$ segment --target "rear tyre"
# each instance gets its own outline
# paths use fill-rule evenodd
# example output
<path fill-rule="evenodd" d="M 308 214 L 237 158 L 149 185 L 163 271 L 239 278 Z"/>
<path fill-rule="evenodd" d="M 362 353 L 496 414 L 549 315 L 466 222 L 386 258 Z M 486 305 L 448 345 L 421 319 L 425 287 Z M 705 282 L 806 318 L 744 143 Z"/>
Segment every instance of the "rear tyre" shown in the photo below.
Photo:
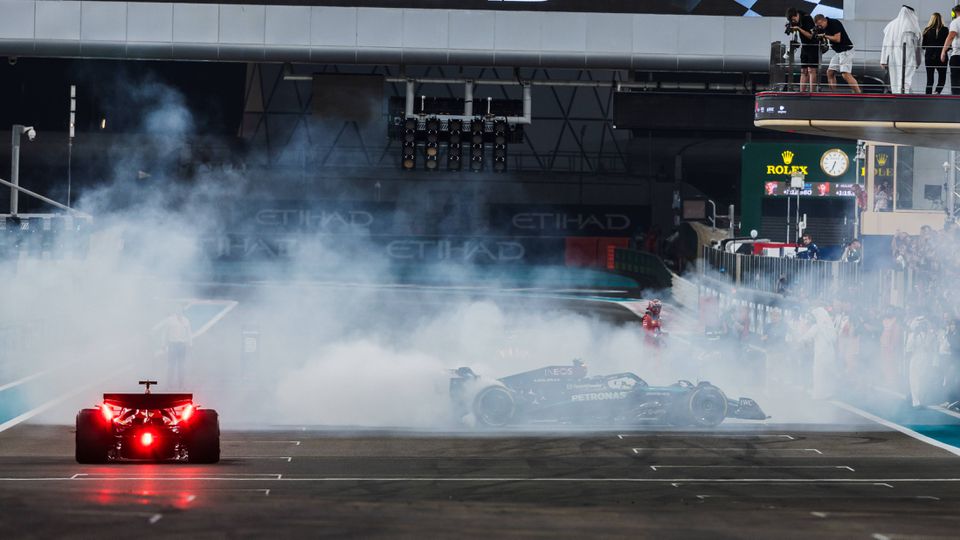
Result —
<path fill-rule="evenodd" d="M 77 414 L 76 421 L 75 448 L 75 458 L 78 463 L 85 464 L 99 464 L 107 462 L 110 448 L 113 441 L 111 426 L 104 418 L 99 409 L 83 409 Z"/>
<path fill-rule="evenodd" d="M 189 463 L 201 463 L 205 464 L 216 463 L 220 460 L 220 434 L 218 414 L 215 410 L 199 409 L 194 414 L 189 430 L 184 436 L 188 459 Z"/>
<path fill-rule="evenodd" d="M 714 427 L 720 424 L 726 418 L 727 408 L 727 401 L 726 397 L 718 388 L 711 386 L 700 386 L 689 395 L 688 404 L 691 423 L 696 426 L 701 427 Z"/>
<path fill-rule="evenodd" d="M 490 386 L 480 391 L 474 400 L 474 413 L 477 425 L 487 427 L 503 427 L 510 423 L 515 413 L 515 403 L 512 394 L 505 388 L 498 386 Z"/>

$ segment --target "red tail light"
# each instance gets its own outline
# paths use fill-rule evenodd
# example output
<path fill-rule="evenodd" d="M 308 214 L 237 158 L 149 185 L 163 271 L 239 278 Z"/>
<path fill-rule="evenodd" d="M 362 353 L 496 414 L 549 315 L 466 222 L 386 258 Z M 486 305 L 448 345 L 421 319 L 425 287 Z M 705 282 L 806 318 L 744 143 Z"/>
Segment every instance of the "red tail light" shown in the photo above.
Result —
<path fill-rule="evenodd" d="M 186 422 L 192 415 L 194 411 L 194 407 L 191 403 L 182 410 L 180 422 Z"/>
<path fill-rule="evenodd" d="M 140 441 L 143 446 L 147 447 L 152 445 L 154 441 L 154 437 L 152 433 L 148 432 L 144 432 L 141 436 Z"/>
<path fill-rule="evenodd" d="M 112 421 L 114 415 L 112 410 L 107 404 L 102 404 L 100 408 L 103 416 L 106 421 Z"/>

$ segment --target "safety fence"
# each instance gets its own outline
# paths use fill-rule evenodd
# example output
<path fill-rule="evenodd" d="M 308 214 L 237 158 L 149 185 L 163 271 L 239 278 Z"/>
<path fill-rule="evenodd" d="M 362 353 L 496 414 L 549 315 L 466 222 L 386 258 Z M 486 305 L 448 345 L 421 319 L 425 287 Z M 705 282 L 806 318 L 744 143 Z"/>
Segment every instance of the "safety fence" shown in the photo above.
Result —
<path fill-rule="evenodd" d="M 709 274 L 715 278 L 724 280 L 738 287 L 747 287 L 756 291 L 786 295 L 801 295 L 807 297 L 820 297 L 861 287 L 863 280 L 862 264 L 858 263 L 749 255 L 726 252 L 709 246 L 704 246 L 701 254 L 700 267 L 701 276 Z"/>
<path fill-rule="evenodd" d="M 892 48 L 860 48 L 855 46 L 852 52 L 851 73 L 864 93 L 923 93 L 927 84 L 925 67 L 946 69 L 946 63 L 926 64 L 924 57 L 928 54 L 939 58 L 942 47 L 908 47 L 905 43 Z M 816 51 L 815 62 L 806 63 L 801 58 L 801 45 L 795 41 L 785 43 L 778 41 L 771 44 L 770 68 L 770 90 L 786 92 L 827 92 L 832 91 L 823 77 L 837 53 L 829 49 L 825 51 L 819 45 L 803 45 Z M 801 68 L 815 68 L 817 76 L 810 86 L 804 82 L 801 89 Z M 839 66 L 835 66 L 837 85 L 846 86 L 845 82 L 841 76 Z M 944 85 L 946 75 L 942 70 L 937 80 L 938 89 Z M 947 94 L 947 86 L 942 91 Z"/>

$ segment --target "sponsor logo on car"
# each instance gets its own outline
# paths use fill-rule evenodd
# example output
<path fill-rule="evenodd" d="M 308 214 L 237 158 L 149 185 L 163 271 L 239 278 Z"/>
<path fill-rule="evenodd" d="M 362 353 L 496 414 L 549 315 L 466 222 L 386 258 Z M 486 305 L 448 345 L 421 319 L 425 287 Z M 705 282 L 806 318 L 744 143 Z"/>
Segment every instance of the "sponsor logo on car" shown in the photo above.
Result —
<path fill-rule="evenodd" d="M 629 392 L 620 392 L 615 391 L 611 392 L 601 392 L 581 394 L 575 394 L 571 396 L 571 400 L 575 402 L 586 401 L 599 401 L 618 400 L 625 399 L 629 394 Z"/>

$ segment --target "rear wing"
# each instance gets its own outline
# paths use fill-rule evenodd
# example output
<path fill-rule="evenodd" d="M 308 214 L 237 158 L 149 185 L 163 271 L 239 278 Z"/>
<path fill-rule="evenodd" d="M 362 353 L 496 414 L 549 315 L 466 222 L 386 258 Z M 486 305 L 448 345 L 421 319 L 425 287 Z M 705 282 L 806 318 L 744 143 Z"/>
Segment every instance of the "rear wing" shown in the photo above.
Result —
<path fill-rule="evenodd" d="M 103 396 L 104 403 L 108 405 L 131 409 L 162 409 L 173 408 L 191 404 L 194 396 L 190 393 L 153 393 L 149 394 L 131 393 L 105 393 Z"/>

